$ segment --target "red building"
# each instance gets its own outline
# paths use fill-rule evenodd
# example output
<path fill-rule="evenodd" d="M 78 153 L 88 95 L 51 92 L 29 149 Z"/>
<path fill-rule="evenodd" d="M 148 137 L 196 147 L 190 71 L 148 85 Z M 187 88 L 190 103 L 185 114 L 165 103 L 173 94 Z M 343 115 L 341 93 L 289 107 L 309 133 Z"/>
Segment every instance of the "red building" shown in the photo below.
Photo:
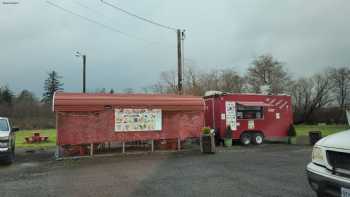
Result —
<path fill-rule="evenodd" d="M 54 95 L 53 102 L 53 109 L 56 113 L 57 139 L 57 145 L 62 148 L 66 145 L 99 144 L 103 144 L 107 142 L 126 142 L 142 140 L 174 140 L 179 141 L 194 137 L 199 137 L 201 129 L 204 125 L 204 113 L 205 105 L 204 100 L 200 97 L 187 96 L 167 95 L 137 94 L 112 94 L 70 93 L 58 92 Z"/>
<path fill-rule="evenodd" d="M 222 93 L 204 97 L 207 108 L 205 118 L 206 122 L 206 126 L 216 129 L 218 138 L 223 139 L 225 136 L 226 128 L 230 125 L 232 132 L 232 139 L 240 139 L 243 144 L 255 143 L 256 144 L 261 144 L 265 138 L 273 139 L 276 138 L 282 138 L 288 136 L 288 130 L 291 124 L 293 124 L 293 114 L 292 110 L 291 97 L 287 95 L 274 95 L 252 94 L 230 94 Z"/>

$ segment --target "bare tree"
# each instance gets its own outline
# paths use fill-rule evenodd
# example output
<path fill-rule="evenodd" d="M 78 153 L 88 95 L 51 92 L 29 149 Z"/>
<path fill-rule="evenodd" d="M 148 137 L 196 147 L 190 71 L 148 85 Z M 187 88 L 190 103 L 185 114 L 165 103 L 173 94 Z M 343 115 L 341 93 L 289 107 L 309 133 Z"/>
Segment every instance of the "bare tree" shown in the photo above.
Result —
<path fill-rule="evenodd" d="M 330 93 L 331 85 L 329 76 L 325 73 L 321 74 L 317 74 L 310 78 L 302 78 L 294 82 L 290 90 L 293 100 L 293 105 L 294 113 L 296 117 L 296 122 L 308 122 L 313 114 L 318 110 L 330 103 L 332 100 Z"/>
<path fill-rule="evenodd" d="M 290 80 L 290 78 L 288 74 L 283 67 L 282 63 L 276 60 L 270 55 L 263 55 L 258 57 L 253 61 L 252 65 L 248 70 L 247 76 L 247 80 L 253 92 L 260 93 L 260 86 L 267 85 L 271 87 L 269 92 L 275 94 L 284 92 Z"/>
<path fill-rule="evenodd" d="M 340 108 L 340 109 L 344 110 L 345 106 L 350 100 L 350 69 L 347 67 L 343 67 L 339 68 L 330 68 L 329 70 L 332 88 L 332 92 Z"/>
<path fill-rule="evenodd" d="M 196 70 L 194 67 L 188 65 L 185 67 L 184 78 L 184 92 L 185 94 L 201 96 L 205 90 L 204 91 L 203 87 L 200 82 L 200 75 Z"/>
<path fill-rule="evenodd" d="M 239 75 L 234 69 L 224 69 L 220 71 L 221 73 L 221 79 L 219 82 L 220 86 L 219 90 L 225 92 L 235 93 L 239 93 L 243 91 L 244 86 L 245 82 L 244 78 Z"/>

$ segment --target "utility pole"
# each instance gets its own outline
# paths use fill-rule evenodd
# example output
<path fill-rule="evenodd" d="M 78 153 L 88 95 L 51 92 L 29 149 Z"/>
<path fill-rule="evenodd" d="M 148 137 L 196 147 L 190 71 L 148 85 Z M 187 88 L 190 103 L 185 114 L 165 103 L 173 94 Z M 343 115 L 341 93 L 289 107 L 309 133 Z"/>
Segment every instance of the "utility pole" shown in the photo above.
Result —
<path fill-rule="evenodd" d="M 83 93 L 87 92 L 86 91 L 86 55 L 82 55 L 83 61 Z"/>
<path fill-rule="evenodd" d="M 182 67 L 182 46 L 181 48 L 182 40 L 182 31 L 179 29 L 177 29 L 177 45 L 178 61 L 178 90 L 178 94 L 180 94 L 180 96 L 183 92 L 183 84 Z"/>
<path fill-rule="evenodd" d="M 81 57 L 83 61 L 83 85 L 82 92 L 85 93 L 86 93 L 86 55 L 81 53 L 78 50 L 75 55 L 78 59 L 79 58 Z"/>

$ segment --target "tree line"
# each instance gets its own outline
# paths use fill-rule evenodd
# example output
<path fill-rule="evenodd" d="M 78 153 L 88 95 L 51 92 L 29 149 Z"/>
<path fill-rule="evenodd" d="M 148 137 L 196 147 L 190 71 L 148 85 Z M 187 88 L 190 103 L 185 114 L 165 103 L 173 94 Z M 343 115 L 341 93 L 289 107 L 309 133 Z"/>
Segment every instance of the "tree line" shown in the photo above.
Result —
<path fill-rule="evenodd" d="M 15 125 L 17 127 L 25 129 L 32 129 L 55 128 L 55 117 L 52 108 L 51 104 L 53 95 L 55 91 L 59 90 L 63 90 L 63 83 L 59 82 L 61 78 L 56 71 L 48 72 L 48 77 L 44 83 L 44 93 L 41 100 L 37 97 L 33 93 L 28 90 L 22 90 L 19 94 L 15 95 L 13 91 L 7 86 L 0 87 L 0 116 L 7 117 L 11 118 Z"/>
<path fill-rule="evenodd" d="M 199 71 L 188 65 L 185 67 L 184 78 L 184 94 L 203 96 L 206 91 L 213 90 L 234 93 L 256 93 L 279 94 L 289 94 L 292 98 L 295 123 L 316 123 L 320 122 L 333 123 L 346 123 L 345 105 L 350 102 L 350 71 L 349 67 L 329 68 L 317 72 L 309 77 L 304 77 L 294 78 L 287 70 L 284 63 L 280 62 L 270 55 L 261 55 L 253 60 L 245 74 L 241 75 L 234 68 L 218 69 L 213 69 L 208 72 Z M 177 73 L 174 71 L 167 71 L 161 73 L 159 81 L 147 90 L 159 93 L 177 93 Z"/>
<path fill-rule="evenodd" d="M 245 74 L 240 74 L 233 68 L 217 69 L 213 69 L 207 72 L 198 70 L 191 66 L 186 65 L 184 73 L 183 93 L 186 95 L 204 96 L 205 92 L 212 90 L 233 93 L 255 93 L 278 94 L 287 94 L 292 96 L 292 99 L 295 123 L 317 123 L 321 122 L 330 123 L 346 123 L 346 118 L 345 107 L 350 101 L 350 71 L 349 67 L 329 68 L 319 71 L 312 76 L 295 78 L 287 71 L 285 64 L 277 60 L 272 55 L 263 55 L 254 59 Z M 55 71 L 50 71 L 44 83 L 44 91 L 41 100 L 28 90 L 23 90 L 17 95 L 7 86 L 0 86 L 0 116 L 10 117 L 15 123 L 17 127 L 30 129 L 41 128 L 51 128 L 55 127 L 55 116 L 53 112 L 51 103 L 54 92 L 63 89 L 62 77 Z M 177 75 L 176 71 L 166 71 L 161 73 L 159 81 L 153 85 L 143 89 L 144 93 L 177 94 Z M 114 89 L 107 90 L 103 88 L 94 92 L 114 94 Z M 130 88 L 126 88 L 122 93 L 134 93 L 135 91 Z"/>

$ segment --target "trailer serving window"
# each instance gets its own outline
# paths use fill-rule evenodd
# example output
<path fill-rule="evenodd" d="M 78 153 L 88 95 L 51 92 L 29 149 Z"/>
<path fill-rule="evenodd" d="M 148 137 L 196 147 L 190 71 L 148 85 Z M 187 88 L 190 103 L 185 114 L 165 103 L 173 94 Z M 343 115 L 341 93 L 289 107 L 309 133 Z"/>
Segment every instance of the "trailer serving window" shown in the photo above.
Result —
<path fill-rule="evenodd" d="M 237 119 L 262 119 L 263 117 L 263 107 L 261 106 L 247 106 L 239 104 L 237 106 Z"/>

